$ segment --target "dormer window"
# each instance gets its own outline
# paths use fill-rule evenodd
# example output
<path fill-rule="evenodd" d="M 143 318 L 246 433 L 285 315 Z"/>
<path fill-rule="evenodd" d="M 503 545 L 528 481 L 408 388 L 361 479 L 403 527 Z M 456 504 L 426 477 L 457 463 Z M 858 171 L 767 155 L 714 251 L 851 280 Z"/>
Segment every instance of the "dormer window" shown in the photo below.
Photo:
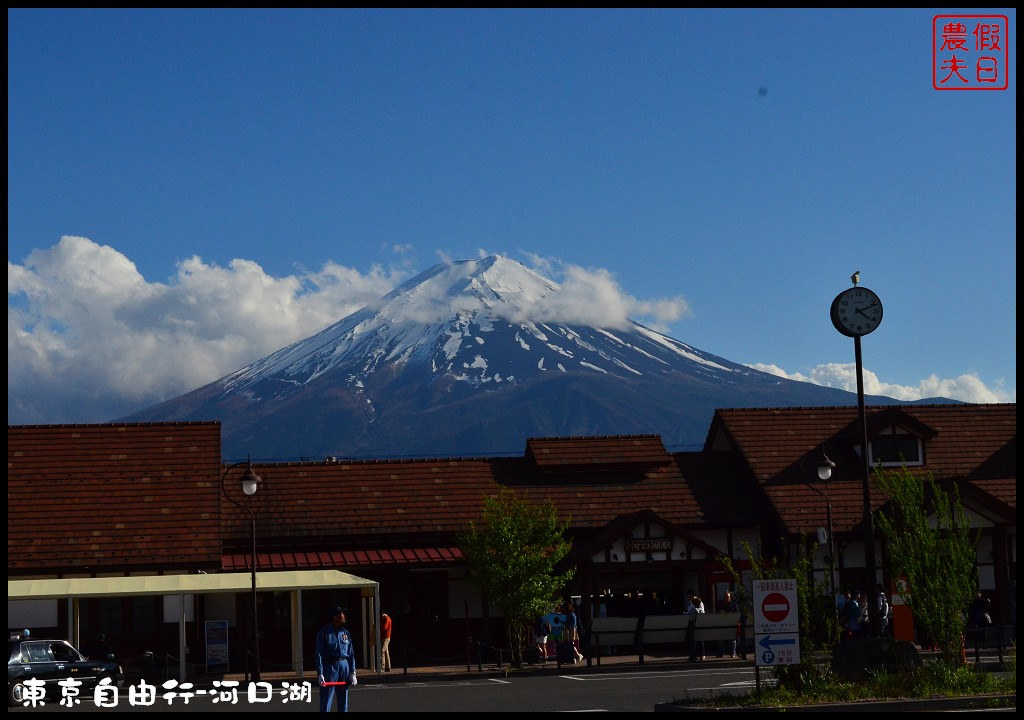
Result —
<path fill-rule="evenodd" d="M 920 437 L 910 432 L 905 428 L 894 424 L 880 431 L 869 440 L 869 449 L 872 466 L 880 464 L 885 467 L 906 465 L 911 466 L 918 466 L 923 465 L 923 450 Z"/>

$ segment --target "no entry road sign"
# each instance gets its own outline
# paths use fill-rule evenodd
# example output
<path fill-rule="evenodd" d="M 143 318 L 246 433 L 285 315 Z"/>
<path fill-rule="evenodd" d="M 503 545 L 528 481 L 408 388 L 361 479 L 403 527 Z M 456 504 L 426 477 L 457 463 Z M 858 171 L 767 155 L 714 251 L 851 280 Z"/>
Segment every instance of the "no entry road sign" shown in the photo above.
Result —
<path fill-rule="evenodd" d="M 764 597 L 761 606 L 764 619 L 770 622 L 776 623 L 784 621 L 788 616 L 790 612 L 790 606 L 789 599 L 783 594 L 776 592 L 772 592 Z"/>
<path fill-rule="evenodd" d="M 779 580 L 755 580 L 753 584 L 754 630 L 756 635 L 764 634 L 797 633 L 799 625 L 796 584 L 794 579 L 783 579 Z"/>

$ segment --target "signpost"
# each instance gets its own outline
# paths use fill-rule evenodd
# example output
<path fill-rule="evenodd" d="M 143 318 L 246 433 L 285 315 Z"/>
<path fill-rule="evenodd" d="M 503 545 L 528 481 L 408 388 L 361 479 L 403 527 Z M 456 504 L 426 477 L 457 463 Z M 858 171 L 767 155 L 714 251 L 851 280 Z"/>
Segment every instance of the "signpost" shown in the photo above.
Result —
<path fill-rule="evenodd" d="M 229 655 L 228 650 L 228 623 L 225 619 L 217 621 L 206 621 L 206 672 L 214 672 L 218 670 L 228 670 Z"/>
<path fill-rule="evenodd" d="M 777 580 L 754 580 L 753 586 L 755 666 L 799 664 L 800 660 L 798 605 L 796 583 L 795 579 L 781 579 Z"/>

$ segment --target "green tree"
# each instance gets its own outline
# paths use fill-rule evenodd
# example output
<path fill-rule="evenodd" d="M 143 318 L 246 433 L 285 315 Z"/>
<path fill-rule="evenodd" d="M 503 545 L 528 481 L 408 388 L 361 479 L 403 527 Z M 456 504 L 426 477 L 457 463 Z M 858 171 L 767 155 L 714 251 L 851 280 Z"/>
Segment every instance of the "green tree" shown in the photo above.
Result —
<path fill-rule="evenodd" d="M 568 554 L 571 544 L 564 537 L 569 523 L 560 521 L 553 503 L 534 504 L 505 487 L 497 496 L 485 496 L 481 520 L 456 536 L 456 541 L 468 563 L 470 580 L 486 594 L 489 601 L 500 609 L 505 619 L 506 635 L 514 666 L 521 666 L 526 632 L 532 629 L 533 619 L 549 611 L 553 598 L 573 576 L 573 570 L 555 574 L 555 565 Z"/>
<path fill-rule="evenodd" d="M 964 614 L 973 597 L 977 534 L 972 531 L 955 485 L 950 485 L 948 490 L 940 486 L 931 475 L 915 475 L 904 467 L 897 470 L 876 469 L 875 481 L 892 502 L 876 515 L 877 526 L 887 541 L 889 571 L 892 577 L 906 578 L 910 593 L 902 597 L 910 607 L 915 621 L 937 644 L 943 659 L 952 663 L 960 662 L 966 619 Z"/>

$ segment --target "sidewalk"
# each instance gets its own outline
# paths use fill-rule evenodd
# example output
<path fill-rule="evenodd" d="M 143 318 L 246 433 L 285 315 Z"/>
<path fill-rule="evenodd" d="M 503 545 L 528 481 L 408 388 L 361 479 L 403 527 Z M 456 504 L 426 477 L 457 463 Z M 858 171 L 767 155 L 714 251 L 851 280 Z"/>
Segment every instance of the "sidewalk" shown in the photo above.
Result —
<path fill-rule="evenodd" d="M 644 662 L 640 663 L 637 653 L 619 654 L 601 657 L 599 666 L 597 659 L 584 660 L 576 664 L 558 664 L 553 658 L 542 664 L 527 664 L 513 671 L 506 662 L 499 668 L 494 661 L 480 665 L 476 663 L 426 664 L 405 668 L 394 666 L 391 672 L 381 673 L 365 668 L 358 671 L 359 685 L 404 682 L 420 682 L 480 678 L 505 677 L 511 673 L 519 677 L 546 674 L 575 674 L 631 671 L 658 671 L 715 667 L 754 667 L 754 655 L 748 654 L 747 659 L 709 656 L 703 661 L 689 662 L 687 656 L 649 652 L 644 655 Z M 232 680 L 243 682 L 244 673 L 198 674 L 189 678 L 197 687 L 212 686 L 213 680 Z M 971 654 L 968 664 L 990 672 L 998 672 L 1002 670 L 995 650 L 981 652 L 980 662 L 975 664 Z M 294 671 L 269 672 L 263 671 L 260 679 L 274 684 L 298 679 Z M 314 671 L 308 670 L 302 674 L 302 680 L 315 683 L 317 679 Z M 922 658 L 927 659 L 936 653 L 921 651 Z"/>
<path fill-rule="evenodd" d="M 645 661 L 641 664 L 636 653 L 600 657 L 600 667 L 596 659 L 582 661 L 576 664 L 564 663 L 560 666 L 553 658 L 546 663 L 527 664 L 513 671 L 506 662 L 499 668 L 494 661 L 482 664 L 461 662 L 457 664 L 424 664 L 407 668 L 394 666 L 391 672 L 381 673 L 368 669 L 360 669 L 358 673 L 359 685 L 402 682 L 423 682 L 450 679 L 460 679 L 504 677 L 511 673 L 519 676 L 569 673 L 573 674 L 646 670 L 660 671 L 685 667 L 692 668 L 733 665 L 738 666 L 753 666 L 753 656 L 748 654 L 748 659 L 707 656 L 707 660 L 690 663 L 685 656 L 650 653 L 645 655 Z M 221 674 L 198 674 L 188 679 L 197 686 L 212 686 L 213 680 L 233 680 L 242 682 L 245 676 L 242 672 Z M 297 679 L 295 672 L 261 672 L 261 680 L 276 684 L 283 681 L 292 681 Z M 302 680 L 316 683 L 316 673 L 308 670 L 303 673 Z"/>

